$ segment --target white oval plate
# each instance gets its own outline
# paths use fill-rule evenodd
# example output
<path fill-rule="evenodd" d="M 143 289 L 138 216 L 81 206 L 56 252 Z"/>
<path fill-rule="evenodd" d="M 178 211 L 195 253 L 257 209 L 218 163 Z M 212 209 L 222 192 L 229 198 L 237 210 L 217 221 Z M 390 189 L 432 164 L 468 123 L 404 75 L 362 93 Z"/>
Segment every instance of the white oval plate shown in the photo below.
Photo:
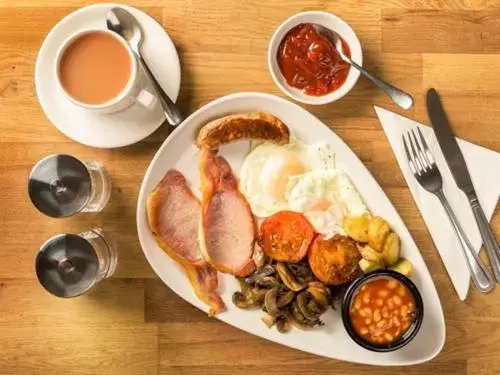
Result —
<path fill-rule="evenodd" d="M 49 120 L 59 131 L 75 141 L 85 145 L 100 148 L 112 148 L 126 146 L 140 141 L 150 135 L 166 120 L 158 102 L 150 112 L 135 104 L 122 112 L 111 114 L 100 114 L 80 107 L 71 102 L 59 89 L 56 80 L 54 64 L 57 52 L 63 42 L 71 35 L 81 30 L 89 28 L 99 28 L 106 29 L 106 15 L 112 7 L 121 7 L 131 12 L 141 25 L 145 35 L 144 43 L 141 49 L 145 59 L 162 87 L 175 103 L 180 89 L 181 75 L 179 59 L 174 44 L 162 26 L 153 18 L 139 9 L 119 4 L 106 3 L 87 6 L 79 9 L 63 18 L 49 33 L 40 47 L 35 66 L 35 88 L 41 106 Z"/>
<path fill-rule="evenodd" d="M 413 280 L 421 292 L 425 308 L 424 319 L 421 329 L 413 341 L 402 349 L 389 353 L 374 353 L 360 347 L 350 339 L 343 326 L 339 312 L 330 310 L 323 315 L 326 325 L 322 328 L 309 331 L 294 330 L 286 334 L 280 334 L 274 329 L 268 329 L 260 320 L 263 312 L 240 310 L 231 303 L 231 294 L 239 288 L 236 279 L 229 275 L 220 275 L 220 291 L 228 310 L 217 316 L 220 320 L 245 331 L 293 348 L 323 356 L 347 361 L 378 365 L 409 365 L 425 362 L 436 356 L 442 348 L 445 340 L 445 327 L 441 304 L 431 277 L 418 249 L 406 227 L 388 198 L 370 173 L 348 146 L 334 133 L 315 117 L 299 106 L 280 98 L 271 95 L 258 93 L 239 93 L 220 98 L 201 108 L 186 119 L 165 141 L 153 159 L 145 175 L 140 191 L 137 210 L 137 222 L 139 239 L 146 257 L 154 270 L 167 286 L 188 302 L 204 311 L 208 311 L 207 307 L 196 298 L 188 281 L 177 264 L 157 246 L 148 227 L 146 212 L 146 197 L 169 168 L 176 168 L 184 174 L 195 194 L 199 195 L 198 151 L 193 143 L 198 127 L 213 118 L 232 113 L 254 111 L 267 111 L 282 119 L 304 143 L 311 143 L 327 140 L 335 151 L 338 166 L 347 171 L 372 212 L 387 219 L 391 226 L 401 237 L 403 255 L 411 261 L 414 266 Z M 248 147 L 249 142 L 240 142 L 223 148 L 222 152 L 237 173 Z"/>

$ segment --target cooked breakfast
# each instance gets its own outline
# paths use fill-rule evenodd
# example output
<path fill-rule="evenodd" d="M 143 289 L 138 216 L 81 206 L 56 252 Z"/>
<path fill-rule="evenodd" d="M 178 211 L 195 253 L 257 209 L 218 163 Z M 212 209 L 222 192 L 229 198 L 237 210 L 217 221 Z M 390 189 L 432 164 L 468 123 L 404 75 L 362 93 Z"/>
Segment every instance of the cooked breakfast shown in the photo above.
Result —
<path fill-rule="evenodd" d="M 267 218 L 262 222 L 260 230 L 261 234 L 260 242 L 265 254 L 270 258 L 278 261 L 292 263 L 297 263 L 303 259 L 306 255 L 314 236 L 314 229 L 307 219 L 303 215 L 299 213 L 288 211 L 281 211 Z"/>
<path fill-rule="evenodd" d="M 195 294 L 201 301 L 210 307 L 209 316 L 213 316 L 218 314 L 225 310 L 226 307 L 218 291 L 218 277 L 217 270 L 207 263 L 202 266 L 181 265 L 187 278 L 188 278 Z"/>
<path fill-rule="evenodd" d="M 196 266 L 200 266 L 204 264 L 205 260 L 200 250 L 198 235 L 198 222 L 201 215 L 200 204 L 188 186 L 185 178 L 178 170 L 169 170 L 157 186 L 150 194 L 147 201 L 147 209 L 149 224 L 152 232 L 159 246 L 167 252 L 173 258 L 179 262 L 190 264 Z"/>
<path fill-rule="evenodd" d="M 328 285 L 339 285 L 347 283 L 354 280 L 360 273 L 360 269 L 358 263 L 361 257 L 356 245 L 355 241 L 348 237 L 337 234 L 334 237 L 326 238 L 322 235 L 318 235 L 313 242 L 310 248 L 308 256 L 310 266 L 317 278 Z"/>
<path fill-rule="evenodd" d="M 220 312 L 224 305 L 217 291 L 217 271 L 236 276 L 240 284 L 240 290 L 233 292 L 232 303 L 240 309 L 259 309 L 263 311 L 262 321 L 269 327 L 275 327 L 280 332 L 288 332 L 291 328 L 310 329 L 324 325 L 320 318 L 333 303 L 334 297 L 361 274 L 388 268 L 410 276 L 412 264 L 400 256 L 400 238 L 385 219 L 370 212 L 347 172 L 337 166 L 334 151 L 327 142 L 306 145 L 288 131 L 288 127 L 273 115 L 259 112 L 247 114 L 235 114 L 216 119 L 203 126 L 197 138 L 201 204 L 190 189 L 183 174 L 170 169 L 149 196 L 147 204 L 149 224 L 158 245 L 182 266 L 197 296 L 211 307 L 211 314 Z M 383 280 L 361 286 L 362 290 L 353 303 L 352 313 L 360 334 L 377 343 L 402 334 L 411 316 L 395 311 L 398 298 L 409 308 L 411 295 L 401 295 L 404 285 L 387 283 Z M 259 140 L 257 145 L 253 144 L 239 170 L 233 170 L 230 164 L 218 151 L 224 144 L 243 139 Z M 365 304 L 365 289 L 374 294 L 388 292 L 388 298 L 372 298 Z M 398 318 L 400 325 L 394 328 Z"/>
<path fill-rule="evenodd" d="M 256 267 L 253 256 L 256 233 L 256 223 L 249 205 L 244 196 L 238 189 L 238 182 L 232 171 L 231 167 L 227 161 L 215 151 L 200 150 L 199 165 L 201 179 L 202 205 L 201 224 L 199 228 L 201 247 L 205 259 L 219 271 L 237 276 L 246 276 L 254 271 Z"/>
<path fill-rule="evenodd" d="M 147 205 L 147 215 L 150 228 L 159 247 L 182 266 L 198 298 L 210 306 L 210 314 L 214 315 L 224 310 L 225 305 L 217 291 L 218 284 L 216 270 L 206 262 L 201 252 L 198 236 L 198 228 L 201 215 L 200 204 L 188 186 L 185 178 L 178 170 L 168 170 L 162 180 L 148 196 Z"/>
<path fill-rule="evenodd" d="M 316 231 L 330 236 L 341 231 L 345 215 L 363 215 L 369 213 L 360 195 L 345 172 L 336 167 L 334 151 L 328 143 L 324 142 L 306 145 L 293 136 L 289 144 L 281 146 L 265 142 L 252 149 L 245 159 L 240 171 L 241 189 L 247 198 L 255 215 L 262 217 L 267 217 L 277 212 L 286 210 L 303 213 Z"/>
<path fill-rule="evenodd" d="M 409 261 L 400 257 L 400 238 L 390 227 L 386 220 L 378 216 L 372 217 L 366 216 L 354 216 L 346 217 L 343 223 L 343 227 L 346 234 L 357 242 L 357 246 L 362 258 L 359 262 L 359 266 L 364 273 L 372 272 L 379 269 L 388 268 L 408 276 L 412 274 L 412 266 Z"/>
<path fill-rule="evenodd" d="M 376 344 L 389 344 L 397 340 L 408 331 L 415 317 L 415 302 L 411 292 L 406 285 L 393 278 L 384 277 L 372 280 L 363 284 L 353 299 L 350 309 L 350 317 L 352 326 L 358 335 L 370 342 Z"/>
<path fill-rule="evenodd" d="M 296 26 L 287 33 L 279 45 L 277 59 L 280 70 L 289 85 L 296 88 L 303 90 L 306 95 L 319 96 L 325 95 L 339 88 L 346 80 L 350 68 L 349 64 L 342 60 L 338 52 L 335 47 L 329 39 L 317 31 L 312 24 L 304 23 Z M 343 50 L 346 56 L 350 57 L 350 49 L 346 42 L 342 39 Z"/>
<path fill-rule="evenodd" d="M 307 329 L 324 325 L 320 319 L 321 315 L 326 312 L 333 301 L 330 289 L 316 280 L 307 262 L 291 264 L 269 260 L 269 263 L 260 268 L 247 278 L 238 278 L 241 290 L 234 293 L 232 298 L 235 305 L 240 309 L 261 308 L 264 313 L 261 318 L 268 328 L 275 326 L 278 331 L 282 333 L 288 332 L 292 327 Z"/>
<path fill-rule="evenodd" d="M 289 143 L 290 132 L 287 126 L 278 118 L 268 113 L 262 112 L 249 113 L 230 115 L 215 119 L 204 125 L 200 130 L 196 142 L 198 147 L 202 149 L 215 150 L 226 144 L 241 140 L 258 140 L 269 141 L 281 145 Z"/>

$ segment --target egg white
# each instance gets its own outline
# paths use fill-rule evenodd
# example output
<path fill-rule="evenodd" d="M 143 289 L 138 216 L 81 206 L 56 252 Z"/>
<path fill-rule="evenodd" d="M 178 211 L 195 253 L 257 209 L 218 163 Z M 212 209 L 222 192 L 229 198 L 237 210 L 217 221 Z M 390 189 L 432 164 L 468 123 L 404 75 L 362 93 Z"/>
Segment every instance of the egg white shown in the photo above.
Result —
<path fill-rule="evenodd" d="M 342 228 L 343 220 L 345 216 L 357 216 L 370 214 L 360 195 L 348 176 L 343 170 L 335 169 L 310 171 L 301 175 L 297 175 L 290 178 L 286 194 L 287 206 L 290 210 L 303 213 L 319 233 L 323 233 L 329 237 L 337 233 L 345 234 Z"/>
<path fill-rule="evenodd" d="M 287 210 L 303 213 L 314 227 L 316 231 L 329 237 L 337 233 L 345 234 L 342 228 L 344 217 L 349 216 L 367 215 L 369 212 L 360 195 L 345 172 L 336 168 L 334 152 L 326 142 L 305 145 L 293 137 L 288 145 L 282 146 L 267 142 L 261 143 L 252 149 L 245 159 L 240 172 L 240 189 L 246 197 L 255 215 L 259 217 L 266 217 L 280 211 Z"/>
<path fill-rule="evenodd" d="M 335 168 L 335 155 L 330 146 L 325 142 L 318 143 L 311 145 L 305 145 L 293 137 L 288 145 L 281 146 L 266 142 L 259 144 L 246 157 L 240 171 L 240 189 L 246 197 L 255 215 L 262 217 L 266 217 L 280 211 L 289 209 L 286 197 L 287 186 L 290 178 L 315 170 L 326 170 Z"/>

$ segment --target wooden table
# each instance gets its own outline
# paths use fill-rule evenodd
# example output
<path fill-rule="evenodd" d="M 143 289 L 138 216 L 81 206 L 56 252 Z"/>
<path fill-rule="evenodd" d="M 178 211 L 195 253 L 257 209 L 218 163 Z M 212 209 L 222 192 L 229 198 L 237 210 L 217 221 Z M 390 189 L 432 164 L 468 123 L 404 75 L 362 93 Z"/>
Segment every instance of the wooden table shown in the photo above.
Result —
<path fill-rule="evenodd" d="M 259 374 L 431 374 L 493 374 L 500 364 L 500 287 L 487 297 L 472 291 L 466 303 L 459 302 L 373 110 L 373 103 L 396 110 L 379 91 L 362 78 L 352 92 L 337 104 L 307 108 L 348 143 L 368 167 L 393 202 L 420 247 L 440 294 L 447 325 L 447 342 L 441 354 L 429 363 L 409 368 L 384 369 L 351 364 L 310 355 L 259 339 L 208 317 L 176 296 L 155 275 L 140 250 L 135 227 L 135 208 L 139 186 L 147 166 L 167 134 L 164 128 L 134 146 L 112 150 L 99 150 L 76 144 L 57 131 L 48 121 L 37 102 L 33 82 L 34 62 L 41 43 L 48 31 L 65 15 L 88 2 L 81 0 L 0 0 L 0 374 Z M 416 95 L 416 108 L 405 113 L 411 118 L 426 122 L 423 94 L 431 85 L 439 89 L 458 136 L 500 152 L 500 0 L 348 0 L 326 1 L 288 0 L 263 2 L 256 0 L 139 0 L 126 2 L 146 10 L 168 30 L 178 49 L 182 65 L 182 84 L 179 105 L 186 114 L 216 98 L 236 91 L 260 91 L 281 95 L 267 71 L 266 54 L 268 41 L 275 28 L 290 15 L 303 10 L 326 10 L 337 14 L 351 24 L 362 42 L 366 67 Z M 65 301 L 51 296 L 38 285 L 34 272 L 34 257 L 41 243 L 57 232 L 79 232 L 95 226 L 102 226 L 117 242 L 120 259 L 116 275 L 85 297 Z M 44 155 L 55 152 L 72 154 L 82 159 L 103 161 L 112 176 L 114 186 L 111 203 L 101 215 L 88 214 L 62 220 L 52 220 L 35 211 L 26 194 L 26 179 L 31 166 Z M 500 237 L 500 216 L 497 212 L 492 225 Z"/>

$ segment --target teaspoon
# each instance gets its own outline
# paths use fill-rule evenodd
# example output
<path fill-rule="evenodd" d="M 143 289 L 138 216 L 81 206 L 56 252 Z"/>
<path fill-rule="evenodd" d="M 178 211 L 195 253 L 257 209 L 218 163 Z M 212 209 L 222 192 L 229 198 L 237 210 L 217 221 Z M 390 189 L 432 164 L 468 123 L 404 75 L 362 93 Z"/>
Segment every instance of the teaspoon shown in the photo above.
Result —
<path fill-rule="evenodd" d="M 179 124 L 183 121 L 184 117 L 170 98 L 162 88 L 158 82 L 142 57 L 140 49 L 144 39 L 142 30 L 137 20 L 129 12 L 122 8 L 115 7 L 110 10 L 107 16 L 107 25 L 108 29 L 117 33 L 126 41 L 142 67 L 151 81 L 158 95 L 164 113 L 168 122 L 171 126 L 175 126 Z"/>
<path fill-rule="evenodd" d="M 341 39 L 337 33 L 319 24 L 312 24 L 318 32 L 328 38 L 332 42 L 342 59 L 358 70 L 383 91 L 392 99 L 395 104 L 404 109 L 408 109 L 412 107 L 414 102 L 413 97 L 409 94 L 372 75 L 359 65 L 357 64 L 344 54 L 342 43 Z"/>

